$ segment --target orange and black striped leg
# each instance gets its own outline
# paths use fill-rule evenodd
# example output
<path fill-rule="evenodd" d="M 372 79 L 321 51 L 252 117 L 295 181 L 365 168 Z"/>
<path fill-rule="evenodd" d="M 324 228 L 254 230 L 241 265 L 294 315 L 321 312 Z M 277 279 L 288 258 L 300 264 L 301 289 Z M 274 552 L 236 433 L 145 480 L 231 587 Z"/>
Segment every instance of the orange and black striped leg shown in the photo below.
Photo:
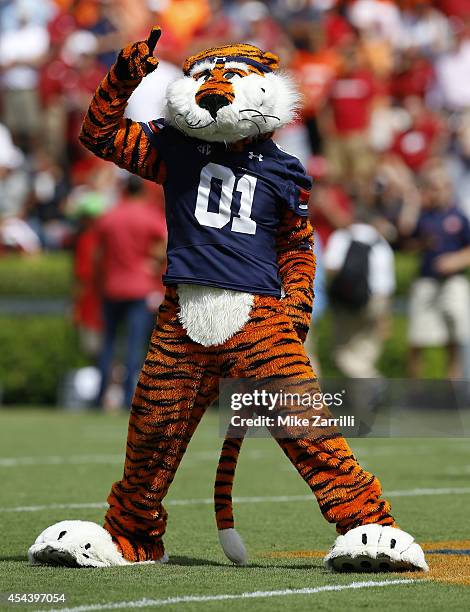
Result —
<path fill-rule="evenodd" d="M 326 520 L 336 524 L 339 533 L 344 533 L 357 526 L 370 523 L 395 526 L 394 520 L 390 513 L 390 506 L 387 501 L 380 499 L 381 491 L 380 483 L 376 477 L 361 468 L 344 438 L 336 431 L 318 428 L 297 439 L 290 431 L 279 427 L 271 432 L 289 459 L 315 495 Z M 300 386 L 296 390 L 319 392 L 315 375 L 310 365 L 303 346 L 293 329 L 289 320 L 273 298 L 257 296 L 250 322 L 224 346 L 225 369 L 231 377 L 264 379 L 275 390 L 290 388 L 292 384 Z"/>
<path fill-rule="evenodd" d="M 135 416 L 134 408 L 131 417 L 124 478 L 113 485 L 108 501 L 110 508 L 106 516 L 105 527 L 110 531 L 124 556 L 130 561 L 155 560 L 162 558 L 164 554 L 162 538 L 166 530 L 167 514 L 162 503 L 193 434 L 210 402 L 218 395 L 217 380 L 211 376 L 202 376 L 201 386 L 198 393 L 193 398 L 192 407 L 187 406 L 190 399 L 186 392 L 178 402 L 181 408 L 174 405 L 172 412 L 149 429 L 146 420 Z M 174 388 L 175 394 L 184 389 L 182 385 Z M 181 417 L 181 423 L 175 424 L 176 419 Z"/>
<path fill-rule="evenodd" d="M 124 556 L 130 561 L 153 560 L 162 559 L 164 552 L 162 537 L 166 530 L 167 514 L 162 503 L 189 442 L 207 406 L 218 391 L 217 382 L 210 367 L 210 355 L 203 347 L 190 341 L 179 324 L 162 323 L 160 319 L 153 334 L 148 354 L 142 370 L 133 402 L 129 425 L 125 466 L 123 479 L 115 483 L 108 498 L 110 507 L 105 519 L 105 527 L 114 538 Z"/>
<path fill-rule="evenodd" d="M 373 523 L 396 526 L 395 522 L 391 514 L 390 504 L 381 497 L 381 487 L 378 479 L 359 465 L 346 441 L 341 434 L 337 433 L 304 439 L 288 439 L 276 438 L 279 445 L 315 495 L 325 520 L 336 524 L 337 532 L 343 534 L 357 526 Z"/>

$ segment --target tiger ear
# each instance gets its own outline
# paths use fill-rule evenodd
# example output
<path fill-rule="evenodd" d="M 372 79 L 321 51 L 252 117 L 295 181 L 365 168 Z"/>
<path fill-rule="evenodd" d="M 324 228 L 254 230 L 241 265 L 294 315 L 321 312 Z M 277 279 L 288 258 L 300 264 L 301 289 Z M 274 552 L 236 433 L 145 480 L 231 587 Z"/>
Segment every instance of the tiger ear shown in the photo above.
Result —
<path fill-rule="evenodd" d="M 183 72 L 187 77 L 189 74 L 189 72 L 192 65 L 196 57 L 197 56 L 191 56 L 187 58 L 186 58 L 183 64 L 182 70 L 183 68 Z"/>
<path fill-rule="evenodd" d="M 274 71 L 278 69 L 280 64 L 280 58 L 276 54 L 269 52 L 264 52 L 262 56 L 262 63 Z"/>

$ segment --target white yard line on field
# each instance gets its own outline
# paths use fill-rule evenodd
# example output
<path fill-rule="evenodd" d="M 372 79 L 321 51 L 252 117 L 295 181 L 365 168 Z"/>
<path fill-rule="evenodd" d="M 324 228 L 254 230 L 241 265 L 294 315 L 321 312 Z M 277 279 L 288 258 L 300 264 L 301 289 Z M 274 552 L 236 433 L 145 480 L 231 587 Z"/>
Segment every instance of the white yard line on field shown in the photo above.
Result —
<path fill-rule="evenodd" d="M 445 474 L 458 475 L 469 474 L 470 472 L 470 465 L 464 465 L 460 466 L 450 466 L 445 469 Z"/>
<path fill-rule="evenodd" d="M 102 502 L 90 502 L 88 503 L 58 503 L 46 505 L 19 506 L 17 507 L 0 507 L 0 513 L 33 512 L 58 509 L 97 509 L 107 507 L 107 504 Z M 448 488 L 418 488 L 414 489 L 389 491 L 384 493 L 384 497 L 411 497 L 463 494 L 470 494 L 470 487 L 459 488 L 455 487 Z M 299 502 L 314 501 L 313 495 L 291 495 L 289 496 L 256 496 L 234 497 L 233 502 L 237 504 L 244 503 L 270 503 Z M 165 502 L 165 506 L 178 506 L 213 505 L 213 498 L 191 498 L 189 499 L 170 499 Z"/>
<path fill-rule="evenodd" d="M 119 454 L 93 454 L 91 455 L 50 456 L 34 456 L 12 457 L 0 457 L 0 468 L 8 468 L 26 466 L 42 466 L 51 465 L 74 464 L 86 464 L 90 463 L 97 464 L 123 463 L 123 456 Z"/>
<path fill-rule="evenodd" d="M 83 454 L 81 455 L 23 456 L 13 457 L 0 457 L 0 468 L 11 468 L 25 466 L 40 466 L 70 464 L 121 464 L 124 460 L 123 454 Z M 392 447 L 366 448 L 359 447 L 354 448 L 355 454 L 361 457 L 368 457 L 395 456 L 397 453 L 397 449 Z M 219 456 L 219 451 L 191 451 L 187 457 L 187 463 L 191 463 L 191 461 L 208 461 L 217 460 Z M 274 445 L 272 449 L 261 450 L 253 449 L 245 449 L 243 455 L 245 458 L 256 459 L 270 458 L 277 453 Z M 399 450 L 400 455 L 422 455 L 435 454 L 435 450 L 428 446 L 414 446 L 407 451 L 404 448 Z"/>
<path fill-rule="evenodd" d="M 312 588 L 290 589 L 267 591 L 262 591 L 246 592 L 235 594 L 205 595 L 207 596 L 194 595 L 174 597 L 163 599 L 143 599 L 132 601 L 111 602 L 102 604 L 97 604 L 83 605 L 71 608 L 63 608 L 56 610 L 49 610 L 43 612 L 90 612 L 102 610 L 149 608 L 169 605 L 191 603 L 205 603 L 215 601 L 240 600 L 315 594 L 324 592 L 349 590 L 354 589 L 373 588 L 411 584 L 417 581 L 409 579 L 400 579 L 396 580 L 355 582 L 345 585 L 326 585 Z"/>
<path fill-rule="evenodd" d="M 26 466 L 37 466 L 79 464 L 121 464 L 125 461 L 123 454 L 85 454 L 79 455 L 62 456 L 60 455 L 46 456 L 0 457 L 0 468 L 10 468 Z M 201 451 L 192 453 L 187 459 L 187 463 L 194 461 L 217 461 L 220 452 L 214 451 Z M 247 458 L 254 459 L 261 459 L 268 454 L 254 449 L 246 451 Z"/>

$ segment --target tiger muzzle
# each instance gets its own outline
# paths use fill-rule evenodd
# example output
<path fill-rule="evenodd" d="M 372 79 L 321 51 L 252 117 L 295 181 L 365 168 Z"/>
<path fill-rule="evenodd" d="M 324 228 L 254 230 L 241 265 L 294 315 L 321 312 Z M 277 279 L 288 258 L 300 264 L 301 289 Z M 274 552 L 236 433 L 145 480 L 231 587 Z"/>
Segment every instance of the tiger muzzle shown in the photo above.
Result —
<path fill-rule="evenodd" d="M 213 119 L 215 119 L 220 108 L 221 108 L 230 104 L 230 101 L 224 95 L 216 94 L 205 94 L 198 102 L 199 106 L 204 109 L 208 111 Z"/>

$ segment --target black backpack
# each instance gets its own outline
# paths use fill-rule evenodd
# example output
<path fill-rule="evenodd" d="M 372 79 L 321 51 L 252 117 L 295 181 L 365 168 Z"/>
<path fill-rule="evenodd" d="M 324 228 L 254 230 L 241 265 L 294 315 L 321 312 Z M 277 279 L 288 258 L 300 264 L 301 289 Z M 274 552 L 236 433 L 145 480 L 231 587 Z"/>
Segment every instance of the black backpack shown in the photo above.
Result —
<path fill-rule="evenodd" d="M 368 303 L 371 293 L 369 282 L 369 257 L 371 249 L 373 245 L 353 240 L 352 239 L 341 268 L 332 280 L 329 289 L 329 297 L 332 304 L 345 307 L 351 309 L 359 309 L 363 307 Z"/>

